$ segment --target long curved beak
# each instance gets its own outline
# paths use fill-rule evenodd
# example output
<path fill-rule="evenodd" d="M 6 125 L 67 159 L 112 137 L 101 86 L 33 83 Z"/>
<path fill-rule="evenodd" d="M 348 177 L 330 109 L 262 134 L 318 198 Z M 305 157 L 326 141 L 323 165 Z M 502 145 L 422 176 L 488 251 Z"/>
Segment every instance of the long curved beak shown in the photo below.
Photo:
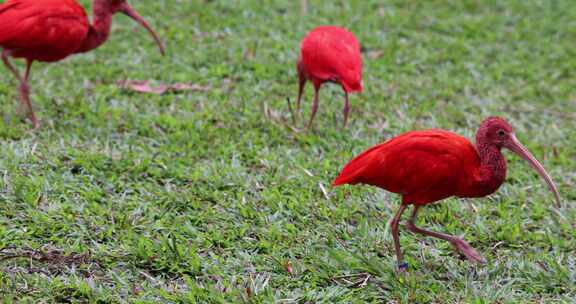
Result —
<path fill-rule="evenodd" d="M 156 32 L 155 32 L 145 19 L 136 12 L 129 4 L 125 3 L 125 4 L 121 10 L 122 13 L 128 16 L 133 19 L 147 30 L 153 37 L 159 48 L 162 55 L 165 55 L 165 51 L 164 46 Z"/>
<path fill-rule="evenodd" d="M 550 190 L 554 193 L 557 207 L 559 208 L 561 207 L 560 196 L 556 186 L 547 172 L 537 159 L 518 141 L 514 134 L 511 134 L 511 142 L 504 146 L 507 148 L 517 154 L 528 162 L 538 173 L 546 182 Z"/>

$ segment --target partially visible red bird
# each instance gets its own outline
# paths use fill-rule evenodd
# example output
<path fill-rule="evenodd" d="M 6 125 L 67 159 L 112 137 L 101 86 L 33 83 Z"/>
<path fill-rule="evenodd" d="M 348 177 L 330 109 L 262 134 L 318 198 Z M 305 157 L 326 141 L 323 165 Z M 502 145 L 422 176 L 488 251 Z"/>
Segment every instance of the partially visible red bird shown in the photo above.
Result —
<path fill-rule="evenodd" d="M 316 28 L 306 35 L 301 44 L 301 53 L 297 63 L 297 69 L 299 80 L 299 87 L 296 113 L 299 113 L 301 100 L 304 88 L 307 81 L 311 81 L 314 86 L 315 92 L 313 105 L 308 127 L 311 126 L 317 111 L 319 102 L 319 91 L 323 83 L 328 82 L 338 83 L 342 86 L 345 96 L 345 103 L 343 112 L 344 116 L 344 126 L 346 126 L 350 107 L 349 103 L 348 94 L 362 91 L 362 62 L 360 45 L 354 34 L 347 30 L 336 26 L 321 26 Z"/>
<path fill-rule="evenodd" d="M 429 130 L 408 132 L 373 147 L 362 153 L 347 164 L 334 182 L 333 186 L 361 183 L 375 186 L 402 195 L 402 203 L 391 224 L 398 264 L 401 271 L 406 269 L 400 246 L 398 231 L 400 217 L 408 205 L 414 205 L 414 209 L 406 227 L 413 232 L 442 239 L 450 242 L 472 262 L 485 262 L 484 258 L 465 241 L 456 237 L 441 233 L 429 231 L 415 226 L 415 218 L 420 207 L 453 196 L 465 198 L 487 196 L 496 191 L 504 181 L 506 176 L 507 163 L 501 152 L 502 147 L 514 152 L 527 161 L 539 174 L 544 179 L 555 196 L 557 206 L 560 207 L 560 196 L 554 183 L 543 167 L 517 139 L 511 126 L 503 119 L 491 116 L 483 121 L 476 135 L 476 146 L 472 145 L 466 138 L 445 130 Z"/>
<path fill-rule="evenodd" d="M 53 62 L 61 60 L 72 54 L 86 52 L 96 48 L 105 42 L 109 36 L 112 18 L 113 14 L 120 12 L 132 18 L 151 33 L 159 47 L 162 54 L 164 54 L 164 48 L 157 35 L 143 18 L 124 0 L 94 0 L 93 5 L 94 18 L 91 26 L 85 11 L 75 0 L 9 0 L 0 5 L 0 46 L 3 50 L 1 56 L 5 65 L 15 76 L 19 82 L 20 98 L 35 129 L 39 126 L 30 101 L 28 79 L 31 66 L 34 61 Z M 26 70 L 23 77 L 11 63 L 9 57 L 26 59 Z"/>

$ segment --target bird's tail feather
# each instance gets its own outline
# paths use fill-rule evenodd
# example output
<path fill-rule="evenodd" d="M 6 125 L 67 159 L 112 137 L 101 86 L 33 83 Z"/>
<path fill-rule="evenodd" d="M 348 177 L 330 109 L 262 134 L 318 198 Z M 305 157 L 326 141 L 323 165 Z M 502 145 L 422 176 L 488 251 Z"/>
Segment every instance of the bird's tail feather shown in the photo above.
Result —
<path fill-rule="evenodd" d="M 349 162 L 340 173 L 338 177 L 334 180 L 333 184 L 334 187 L 345 184 L 353 184 L 362 183 L 364 179 L 365 174 L 372 168 L 373 163 L 378 152 L 377 150 L 383 145 L 377 145 L 362 153 Z"/>

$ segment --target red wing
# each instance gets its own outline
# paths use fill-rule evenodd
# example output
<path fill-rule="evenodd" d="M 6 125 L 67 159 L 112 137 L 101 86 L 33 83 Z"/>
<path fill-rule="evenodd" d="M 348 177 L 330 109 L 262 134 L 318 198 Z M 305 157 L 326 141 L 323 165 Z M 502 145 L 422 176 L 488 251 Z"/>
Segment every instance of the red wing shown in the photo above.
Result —
<path fill-rule="evenodd" d="M 352 36 L 347 36 L 341 37 L 342 41 L 333 45 L 334 50 L 337 55 L 335 59 L 338 63 L 337 65 L 338 74 L 343 84 L 348 92 L 353 91 L 361 91 L 362 62 L 360 46 L 355 37 L 351 35 Z"/>
<path fill-rule="evenodd" d="M 323 80 L 340 81 L 351 91 L 356 91 L 360 85 L 362 69 L 362 62 L 359 44 L 353 34 L 343 29 L 332 27 L 320 27 L 310 33 L 303 41 L 301 51 L 301 57 L 307 73 L 313 77 Z"/>
<path fill-rule="evenodd" d="M 360 155 L 347 164 L 333 185 L 364 183 L 380 187 L 389 191 L 403 195 L 404 199 L 412 203 L 428 203 L 457 194 L 460 180 L 466 173 L 470 163 L 476 162 L 474 148 L 466 139 L 450 132 L 434 130 L 416 132 L 409 132 L 370 149 Z"/>
<path fill-rule="evenodd" d="M 88 20 L 82 7 L 72 1 L 66 0 L 62 1 L 50 0 L 12 0 L 0 6 L 0 46 L 14 51 L 17 57 L 19 53 L 32 53 L 31 57 L 37 57 L 32 54 L 38 53 L 38 57 L 57 55 L 64 57 L 74 52 L 85 38 L 89 28 Z M 43 58 L 33 58 L 41 60 Z"/>

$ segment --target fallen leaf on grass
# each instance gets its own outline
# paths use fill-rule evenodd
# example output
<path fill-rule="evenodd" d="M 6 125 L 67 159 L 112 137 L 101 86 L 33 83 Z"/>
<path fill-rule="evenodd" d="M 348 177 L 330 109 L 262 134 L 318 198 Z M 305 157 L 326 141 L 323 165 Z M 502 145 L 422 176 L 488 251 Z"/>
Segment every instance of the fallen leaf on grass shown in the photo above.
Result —
<path fill-rule="evenodd" d="M 368 58 L 373 59 L 379 59 L 384 53 L 384 51 L 382 50 L 371 50 L 373 51 L 368 51 L 367 54 Z"/>
<path fill-rule="evenodd" d="M 153 87 L 148 80 L 143 81 L 131 80 L 122 80 L 118 82 L 118 86 L 122 89 L 140 93 L 148 93 L 160 95 L 167 93 L 174 93 L 186 91 L 206 92 L 210 90 L 210 87 L 191 83 L 162 84 L 161 83 Z"/>

